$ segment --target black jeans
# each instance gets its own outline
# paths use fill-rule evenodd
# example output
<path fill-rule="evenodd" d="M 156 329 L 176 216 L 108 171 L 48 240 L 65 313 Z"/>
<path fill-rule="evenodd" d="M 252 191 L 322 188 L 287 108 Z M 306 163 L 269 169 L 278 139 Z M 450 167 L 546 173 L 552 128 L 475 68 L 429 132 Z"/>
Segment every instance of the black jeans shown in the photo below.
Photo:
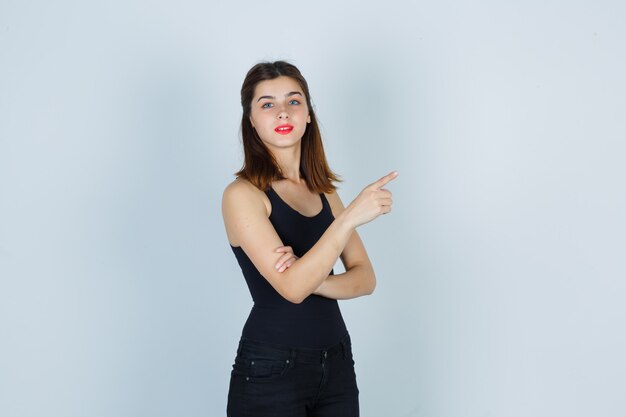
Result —
<path fill-rule="evenodd" d="M 227 417 L 359 417 L 358 391 L 350 338 L 347 334 L 337 345 L 324 349 L 292 348 L 251 341 L 244 338 L 240 340 L 231 376 L 228 398 Z"/>

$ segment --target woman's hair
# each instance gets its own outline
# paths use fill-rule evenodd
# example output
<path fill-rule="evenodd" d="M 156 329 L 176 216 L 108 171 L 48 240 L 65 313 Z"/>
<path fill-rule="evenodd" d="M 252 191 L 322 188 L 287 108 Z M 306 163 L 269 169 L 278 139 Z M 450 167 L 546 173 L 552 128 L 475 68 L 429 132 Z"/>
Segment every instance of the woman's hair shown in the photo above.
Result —
<path fill-rule="evenodd" d="M 338 175 L 331 171 L 326 160 L 320 132 L 311 102 L 308 86 L 306 81 L 298 69 L 293 65 L 284 61 L 258 63 L 249 70 L 246 76 L 241 89 L 241 102 L 243 110 L 241 125 L 241 132 L 244 151 L 244 160 L 243 167 L 234 175 L 248 180 L 261 190 L 266 190 L 274 180 L 286 179 L 272 154 L 262 141 L 250 122 L 251 105 L 256 85 L 262 81 L 274 79 L 280 76 L 287 76 L 298 82 L 305 96 L 311 122 L 307 124 L 301 143 L 300 175 L 304 178 L 309 189 L 315 192 L 331 192 L 337 188 L 331 181 L 341 182 Z"/>

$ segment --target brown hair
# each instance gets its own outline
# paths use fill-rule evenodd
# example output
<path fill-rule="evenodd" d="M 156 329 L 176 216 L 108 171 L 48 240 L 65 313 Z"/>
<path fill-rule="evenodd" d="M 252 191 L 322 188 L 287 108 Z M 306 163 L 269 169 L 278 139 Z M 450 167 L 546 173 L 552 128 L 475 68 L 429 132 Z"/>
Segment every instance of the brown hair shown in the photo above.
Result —
<path fill-rule="evenodd" d="M 311 121 L 307 126 L 301 141 L 300 175 L 305 179 L 308 188 L 315 192 L 331 192 L 337 188 L 331 181 L 341 182 L 338 175 L 330 170 L 325 156 L 320 132 L 310 98 L 308 86 L 306 81 L 298 69 L 293 65 L 284 61 L 258 63 L 249 70 L 244 80 L 241 90 L 241 103 L 243 110 L 241 125 L 241 131 L 244 153 L 244 160 L 243 167 L 234 175 L 248 180 L 261 190 L 266 190 L 274 180 L 285 179 L 273 155 L 259 137 L 250 120 L 251 105 L 256 85 L 261 81 L 274 79 L 280 76 L 287 76 L 298 82 L 304 93 Z"/>

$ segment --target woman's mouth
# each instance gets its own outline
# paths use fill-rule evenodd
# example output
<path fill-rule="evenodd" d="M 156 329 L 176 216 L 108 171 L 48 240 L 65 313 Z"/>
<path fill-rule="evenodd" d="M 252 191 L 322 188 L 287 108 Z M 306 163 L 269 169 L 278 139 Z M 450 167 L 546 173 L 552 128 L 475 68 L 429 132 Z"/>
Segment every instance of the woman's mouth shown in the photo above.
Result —
<path fill-rule="evenodd" d="M 275 132 L 280 133 L 278 134 L 284 135 L 288 134 L 293 130 L 293 126 L 292 126 L 288 124 L 284 124 L 275 128 Z"/>

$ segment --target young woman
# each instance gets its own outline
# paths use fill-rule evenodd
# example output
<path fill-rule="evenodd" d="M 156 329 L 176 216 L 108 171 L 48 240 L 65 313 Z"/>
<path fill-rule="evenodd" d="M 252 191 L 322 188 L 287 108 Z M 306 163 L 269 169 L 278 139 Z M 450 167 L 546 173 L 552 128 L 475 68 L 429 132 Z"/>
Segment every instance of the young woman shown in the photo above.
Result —
<path fill-rule="evenodd" d="M 375 274 L 362 242 L 355 228 L 391 211 L 391 192 L 382 187 L 398 175 L 395 171 L 369 185 L 345 208 L 331 181 L 340 181 L 328 167 L 307 83 L 297 68 L 287 62 L 258 63 L 248 71 L 241 90 L 242 117 L 241 130 L 244 149 L 244 163 L 235 180 L 226 187 L 222 199 L 222 211 L 229 243 L 241 268 L 254 302 L 252 309 L 243 329 L 231 375 L 227 409 L 227 416 L 282 417 L 351 417 L 359 415 L 358 393 L 350 338 L 336 300 L 371 294 L 375 286 Z M 340 257 L 347 272 L 335 275 L 332 268 Z"/>

